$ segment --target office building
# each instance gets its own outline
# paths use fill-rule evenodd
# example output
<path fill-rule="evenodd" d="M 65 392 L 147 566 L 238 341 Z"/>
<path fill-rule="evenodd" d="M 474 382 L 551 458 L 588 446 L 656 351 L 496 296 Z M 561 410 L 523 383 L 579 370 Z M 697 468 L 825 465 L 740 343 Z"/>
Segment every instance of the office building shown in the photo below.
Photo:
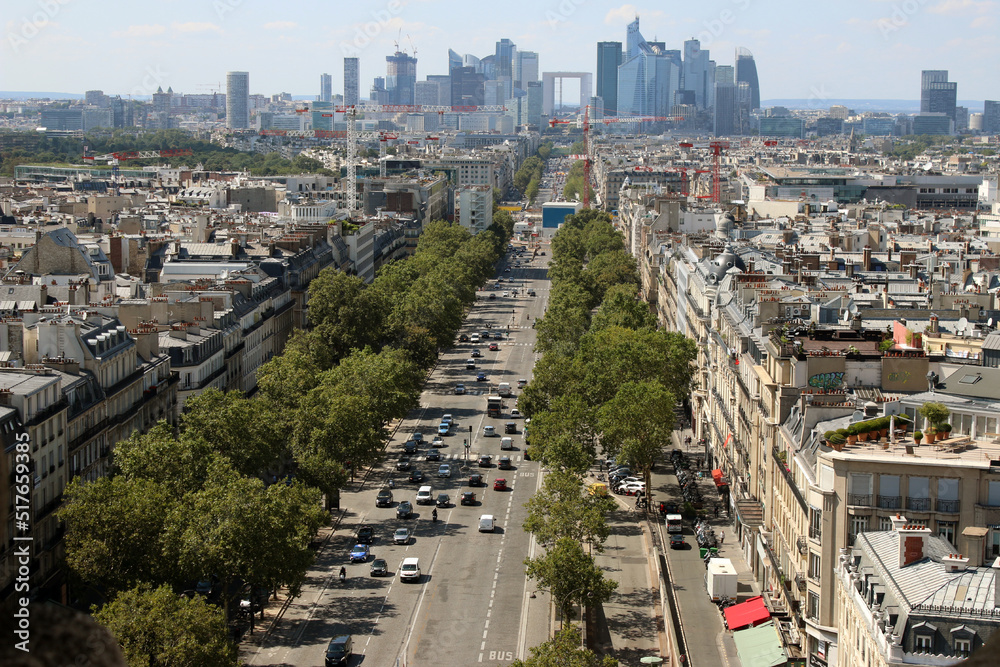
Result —
<path fill-rule="evenodd" d="M 985 100 L 984 105 L 984 110 L 982 114 L 982 131 L 987 134 L 1000 134 L 1000 101 Z"/>
<path fill-rule="evenodd" d="M 510 39 L 504 38 L 496 43 L 494 59 L 494 76 L 487 78 L 493 78 L 497 80 L 505 82 L 505 97 L 509 97 L 511 85 L 513 81 L 513 64 L 516 52 L 516 46 Z"/>
<path fill-rule="evenodd" d="M 666 116 L 673 105 L 676 91 L 680 88 L 681 72 L 670 54 L 658 52 L 651 48 L 639 31 L 639 22 L 637 18 L 627 28 L 626 50 L 622 64 L 618 67 L 617 111 L 618 115 L 649 115 Z"/>
<path fill-rule="evenodd" d="M 736 121 L 737 115 L 736 95 L 737 89 L 733 82 L 719 82 L 715 83 L 714 95 L 715 99 L 713 133 L 717 136 L 729 136 L 737 133 Z"/>
<path fill-rule="evenodd" d="M 956 120 L 957 83 L 948 81 L 948 70 L 923 70 L 921 81 L 921 113 L 945 113 L 952 121 Z"/>
<path fill-rule="evenodd" d="M 319 101 L 326 102 L 332 102 L 332 76 L 325 73 L 321 75 Z"/>
<path fill-rule="evenodd" d="M 397 51 L 394 55 L 386 57 L 387 67 L 387 75 L 385 79 L 385 88 L 388 95 L 388 104 L 397 105 L 414 105 L 416 81 L 417 76 L 416 71 L 417 59 L 404 52 Z"/>
<path fill-rule="evenodd" d="M 754 58 L 750 51 L 742 47 L 737 49 L 735 70 L 736 70 L 736 83 L 747 83 L 750 89 L 751 98 L 750 103 L 750 110 L 760 109 L 760 89 L 758 79 L 758 75 Z"/>
<path fill-rule="evenodd" d="M 695 105 L 700 109 L 704 109 L 710 106 L 711 88 L 713 84 L 710 80 L 709 51 L 701 49 L 700 41 L 696 39 L 691 39 L 684 42 L 683 53 L 683 62 L 682 85 L 683 89 L 694 91 L 695 99 Z"/>
<path fill-rule="evenodd" d="M 735 71 L 733 66 L 724 65 L 715 67 L 715 84 L 731 84 L 735 85 Z"/>
<path fill-rule="evenodd" d="M 250 129 L 250 121 L 249 73 L 244 71 L 227 72 L 226 121 L 227 129 Z"/>
<path fill-rule="evenodd" d="M 622 62 L 622 42 L 597 42 L 597 96 L 603 98 L 605 114 L 610 115 L 617 115 L 618 69 Z"/>
<path fill-rule="evenodd" d="M 514 87 L 521 90 L 526 90 L 528 83 L 539 80 L 539 60 L 537 52 L 529 51 L 517 51 L 514 63 Z"/>
<path fill-rule="evenodd" d="M 940 112 L 936 113 L 924 113 L 918 114 L 912 117 L 913 124 L 912 129 L 912 133 L 916 135 L 950 135 L 954 134 L 954 121 L 945 113 Z"/>
<path fill-rule="evenodd" d="M 78 131 L 83 130 L 83 112 L 81 108 L 56 109 L 43 108 L 41 112 L 41 127 L 51 131 Z"/>
<path fill-rule="evenodd" d="M 759 131 L 760 136 L 765 137 L 777 137 L 801 139 L 804 135 L 804 123 L 802 119 L 788 116 L 766 116 L 759 119 L 760 126 Z"/>
<path fill-rule="evenodd" d="M 359 58 L 355 57 L 344 58 L 344 105 L 349 106 L 353 106 L 359 104 L 360 100 L 360 69 Z"/>
<path fill-rule="evenodd" d="M 542 121 L 543 93 L 543 87 L 541 81 L 532 81 L 527 83 L 526 88 L 527 112 L 527 124 L 540 128 Z"/>
<path fill-rule="evenodd" d="M 472 66 L 463 66 L 452 70 L 450 75 L 451 81 L 451 105 L 456 106 L 483 105 L 485 92 L 484 88 L 485 78 L 483 74 L 476 72 Z"/>
<path fill-rule="evenodd" d="M 448 69 L 449 73 L 454 69 L 464 66 L 463 57 L 452 49 L 448 49 Z"/>

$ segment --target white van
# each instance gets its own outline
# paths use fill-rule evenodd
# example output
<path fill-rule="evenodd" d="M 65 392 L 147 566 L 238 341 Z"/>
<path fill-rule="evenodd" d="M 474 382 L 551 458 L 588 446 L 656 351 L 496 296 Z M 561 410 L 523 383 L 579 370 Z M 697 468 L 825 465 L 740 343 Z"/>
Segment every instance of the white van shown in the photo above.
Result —
<path fill-rule="evenodd" d="M 499 382 L 497 390 L 498 394 L 503 397 L 507 397 L 511 396 L 511 386 L 509 382 Z"/>
<path fill-rule="evenodd" d="M 500 443 L 500 450 L 513 450 L 513 441 L 511 437 L 502 437 Z"/>
<path fill-rule="evenodd" d="M 667 514 L 665 518 L 666 529 L 668 533 L 678 533 L 682 532 L 682 516 L 679 514 Z"/>
<path fill-rule="evenodd" d="M 433 504 L 433 497 L 432 487 L 429 485 L 425 485 L 420 487 L 416 495 L 416 503 L 419 505 Z"/>
<path fill-rule="evenodd" d="M 419 581 L 421 576 L 419 563 L 419 559 L 414 557 L 403 559 L 403 561 L 400 569 L 400 581 Z"/>

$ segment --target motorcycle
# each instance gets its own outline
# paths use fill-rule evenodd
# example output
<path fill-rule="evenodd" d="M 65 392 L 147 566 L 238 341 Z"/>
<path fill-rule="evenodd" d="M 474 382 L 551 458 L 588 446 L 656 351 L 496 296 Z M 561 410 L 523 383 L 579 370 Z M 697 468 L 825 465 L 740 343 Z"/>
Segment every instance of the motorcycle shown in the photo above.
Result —
<path fill-rule="evenodd" d="M 432 522 L 437 522 L 438 518 L 438 514 L 436 509 L 432 511 Z"/>
<path fill-rule="evenodd" d="M 393 479 L 389 479 L 388 484 L 389 485 L 387 485 L 389 489 L 394 489 L 395 487 L 395 482 Z"/>
<path fill-rule="evenodd" d="M 341 582 L 342 583 L 346 581 L 346 569 L 343 567 L 341 567 L 339 573 L 339 578 Z"/>

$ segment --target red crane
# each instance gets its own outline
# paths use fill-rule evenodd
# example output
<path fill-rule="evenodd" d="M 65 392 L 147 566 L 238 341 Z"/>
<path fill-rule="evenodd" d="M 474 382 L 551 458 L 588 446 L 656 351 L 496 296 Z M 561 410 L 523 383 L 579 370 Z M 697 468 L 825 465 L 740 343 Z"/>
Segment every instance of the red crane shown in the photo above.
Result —
<path fill-rule="evenodd" d="M 723 151 L 731 146 L 727 141 L 712 141 L 709 145 L 712 151 L 713 158 L 712 173 L 712 199 L 714 204 L 721 204 L 720 173 L 720 157 Z"/>

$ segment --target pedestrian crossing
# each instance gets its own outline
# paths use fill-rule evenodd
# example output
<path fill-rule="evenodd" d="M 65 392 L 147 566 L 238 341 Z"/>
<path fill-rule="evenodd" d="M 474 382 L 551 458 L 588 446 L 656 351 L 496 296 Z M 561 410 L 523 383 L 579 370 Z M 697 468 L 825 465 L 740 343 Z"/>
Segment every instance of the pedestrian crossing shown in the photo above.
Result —
<path fill-rule="evenodd" d="M 410 458 L 411 462 L 416 463 L 428 463 L 437 464 L 441 463 L 464 462 L 466 458 L 464 451 L 461 453 L 447 453 L 442 452 L 439 460 L 428 460 L 425 455 Z M 497 454 L 488 454 L 495 459 L 501 456 L 508 455 L 511 459 L 512 463 L 520 462 L 524 459 L 522 455 L 512 456 L 512 450 L 505 450 Z M 468 458 L 471 467 L 476 467 L 476 462 L 481 453 L 474 453 L 470 450 Z M 459 448 L 463 449 L 459 444 Z"/>

